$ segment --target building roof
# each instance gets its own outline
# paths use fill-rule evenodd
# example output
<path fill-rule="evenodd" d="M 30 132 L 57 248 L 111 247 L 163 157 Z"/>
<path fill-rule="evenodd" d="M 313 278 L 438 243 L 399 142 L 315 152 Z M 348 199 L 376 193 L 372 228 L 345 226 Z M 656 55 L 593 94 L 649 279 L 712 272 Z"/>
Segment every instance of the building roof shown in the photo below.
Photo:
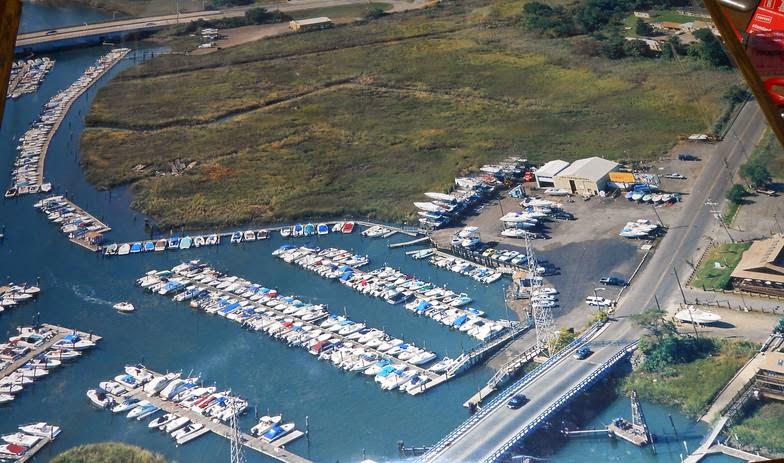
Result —
<path fill-rule="evenodd" d="M 543 166 L 536 170 L 535 176 L 553 177 L 560 172 L 570 165 L 570 163 L 562 160 L 551 160 L 543 165 Z"/>
<path fill-rule="evenodd" d="M 300 25 L 301 26 L 318 24 L 327 23 L 332 23 L 331 19 L 327 17 L 316 17 L 318 18 L 313 18 L 291 21 Z"/>
<path fill-rule="evenodd" d="M 784 283 L 784 235 L 779 234 L 763 240 L 755 241 L 747 251 L 745 251 L 739 263 L 730 276 L 734 278 L 751 279 Z"/>
<path fill-rule="evenodd" d="M 569 166 L 556 175 L 559 177 L 568 177 L 586 179 L 593 181 L 598 181 L 618 167 L 618 163 L 598 157 L 591 157 L 575 161 Z"/>

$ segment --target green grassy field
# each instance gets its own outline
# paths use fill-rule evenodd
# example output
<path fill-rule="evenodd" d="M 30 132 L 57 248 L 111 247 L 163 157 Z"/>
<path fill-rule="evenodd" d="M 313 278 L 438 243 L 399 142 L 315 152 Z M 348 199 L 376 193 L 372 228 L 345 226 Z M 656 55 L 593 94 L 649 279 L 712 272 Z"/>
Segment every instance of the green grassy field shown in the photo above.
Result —
<path fill-rule="evenodd" d="M 699 105 L 717 117 L 726 106 L 719 95 L 738 78 L 735 72 L 710 70 L 697 63 L 686 61 L 688 76 L 674 63 L 651 60 L 614 61 L 575 55 L 566 40 L 548 40 L 523 32 L 518 25 L 522 2 L 506 0 L 467 0 L 322 31 L 269 39 L 202 56 L 167 55 L 126 71 L 100 91 L 87 118 L 88 128 L 82 135 L 83 160 L 89 179 L 102 188 L 134 182 L 135 207 L 167 226 L 209 226 L 348 214 L 412 221 L 412 202 L 425 191 L 447 189 L 454 175 L 515 153 L 539 163 L 553 158 L 574 159 L 587 156 L 654 158 L 668 149 L 679 134 L 706 131 L 694 97 L 683 79 L 699 81 L 702 90 Z M 197 167 L 181 177 L 154 177 L 154 172 L 176 158 L 198 162 Z M 131 169 L 137 164 L 149 165 L 140 173 Z"/>
<path fill-rule="evenodd" d="M 774 179 L 780 181 L 784 181 L 784 149 L 781 144 L 776 138 L 772 131 L 768 130 L 763 139 L 757 146 L 752 153 L 749 162 L 759 162 L 767 167 Z"/>
<path fill-rule="evenodd" d="M 376 2 L 369 3 L 331 7 L 300 10 L 295 10 L 286 13 L 296 19 L 301 19 L 325 16 L 334 20 L 340 18 L 362 18 L 375 8 L 379 8 L 385 11 L 389 10 L 394 6 L 390 3 Z"/>
<path fill-rule="evenodd" d="M 725 289 L 730 279 L 730 275 L 740 260 L 744 251 L 750 247 L 751 243 L 725 243 L 711 249 L 695 272 L 689 286 L 700 289 Z M 715 268 L 716 261 L 723 267 L 721 268 Z"/>
<path fill-rule="evenodd" d="M 676 406 L 691 416 L 697 416 L 705 409 L 718 392 L 754 354 L 758 347 L 748 342 L 722 340 L 715 342 L 719 343 L 719 350 L 717 354 L 688 363 L 671 365 L 673 372 L 667 375 L 640 371 L 636 371 L 622 381 L 621 389 L 626 395 L 635 389 L 643 399 L 670 406 Z"/>
<path fill-rule="evenodd" d="M 745 418 L 730 428 L 729 433 L 735 443 L 740 444 L 745 448 L 763 452 L 767 454 L 775 454 L 781 457 L 784 453 L 784 417 L 784 402 L 764 401 L 756 405 Z"/>
<path fill-rule="evenodd" d="M 166 463 L 166 461 L 162 456 L 138 447 L 122 443 L 109 442 L 107 443 L 91 444 L 78 446 L 61 453 L 50 460 L 53 463 L 107 463 L 111 462 L 120 463 Z"/>

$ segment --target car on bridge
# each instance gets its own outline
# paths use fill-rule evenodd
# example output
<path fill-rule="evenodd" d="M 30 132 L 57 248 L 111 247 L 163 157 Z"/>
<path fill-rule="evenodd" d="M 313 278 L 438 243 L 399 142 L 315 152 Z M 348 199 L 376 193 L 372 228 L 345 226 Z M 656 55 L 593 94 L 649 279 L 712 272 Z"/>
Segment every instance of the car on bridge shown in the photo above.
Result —
<path fill-rule="evenodd" d="M 50 30 L 45 33 L 45 35 L 50 35 L 58 33 L 58 30 Z"/>
<path fill-rule="evenodd" d="M 528 403 L 529 399 L 525 395 L 521 394 L 515 394 L 507 403 L 507 407 L 511 409 L 518 409 L 527 403 Z"/>
<path fill-rule="evenodd" d="M 586 348 L 585 346 L 580 348 L 574 353 L 573 357 L 578 360 L 583 360 L 590 356 L 593 352 L 587 347 Z"/>

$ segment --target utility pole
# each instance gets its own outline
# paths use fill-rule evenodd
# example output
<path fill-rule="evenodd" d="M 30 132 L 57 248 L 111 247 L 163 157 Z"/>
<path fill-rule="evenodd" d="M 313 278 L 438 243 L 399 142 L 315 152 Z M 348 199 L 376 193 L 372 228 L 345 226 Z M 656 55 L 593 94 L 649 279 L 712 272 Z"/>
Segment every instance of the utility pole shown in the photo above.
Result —
<path fill-rule="evenodd" d="M 651 206 L 659 222 L 663 227 L 667 228 L 667 227 L 663 222 L 653 202 L 651 202 Z"/>
<path fill-rule="evenodd" d="M 681 284 L 681 282 L 675 266 L 673 266 L 673 271 L 680 290 L 684 304 L 687 304 L 687 302 L 683 288 Z"/>
<path fill-rule="evenodd" d="M 779 221 L 778 220 L 777 215 L 776 213 L 772 213 L 773 217 L 778 227 L 779 231 L 780 234 L 784 234 L 784 231 L 782 231 L 782 227 Z"/>

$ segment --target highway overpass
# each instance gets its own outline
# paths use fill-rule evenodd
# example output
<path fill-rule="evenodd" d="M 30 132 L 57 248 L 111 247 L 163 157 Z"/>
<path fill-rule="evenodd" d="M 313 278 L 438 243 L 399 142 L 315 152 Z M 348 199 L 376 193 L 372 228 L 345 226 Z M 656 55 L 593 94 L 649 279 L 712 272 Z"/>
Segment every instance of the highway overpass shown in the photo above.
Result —
<path fill-rule="evenodd" d="M 716 148 L 682 207 L 682 211 L 676 223 L 668 223 L 668 233 L 661 241 L 645 268 L 635 279 L 620 301 L 615 314 L 616 321 L 610 323 L 590 340 L 594 354 L 586 360 L 577 360 L 567 353 L 542 366 L 544 371 L 533 372 L 503 391 L 474 417 L 470 418 L 419 458 L 420 462 L 498 462 L 510 456 L 514 448 L 551 415 L 577 395 L 575 391 L 584 390 L 615 359 L 622 357 L 627 347 L 626 341 L 638 339 L 641 332 L 628 317 L 656 304 L 655 295 L 666 305 L 679 302 L 681 297 L 673 270 L 676 267 L 680 275 L 688 275 L 687 261 L 692 259 L 698 247 L 707 245 L 703 240 L 717 224 L 706 202 L 721 203 L 732 182 L 732 176 L 760 138 L 765 126 L 764 118 L 756 102 L 750 102 L 743 108 L 726 137 Z M 506 399 L 517 393 L 525 394 L 531 401 L 516 411 L 505 407 Z"/>

